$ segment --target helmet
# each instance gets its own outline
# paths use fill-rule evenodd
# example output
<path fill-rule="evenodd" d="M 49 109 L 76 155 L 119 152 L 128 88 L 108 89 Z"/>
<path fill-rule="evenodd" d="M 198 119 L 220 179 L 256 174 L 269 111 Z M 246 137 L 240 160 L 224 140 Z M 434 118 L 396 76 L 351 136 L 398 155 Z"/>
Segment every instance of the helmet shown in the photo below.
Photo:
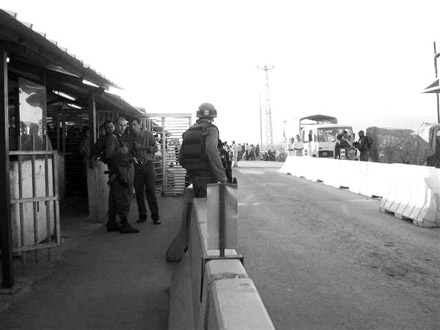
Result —
<path fill-rule="evenodd" d="M 197 117 L 200 118 L 216 118 L 217 116 L 217 111 L 213 105 L 209 103 L 204 103 L 200 105 L 196 114 Z"/>

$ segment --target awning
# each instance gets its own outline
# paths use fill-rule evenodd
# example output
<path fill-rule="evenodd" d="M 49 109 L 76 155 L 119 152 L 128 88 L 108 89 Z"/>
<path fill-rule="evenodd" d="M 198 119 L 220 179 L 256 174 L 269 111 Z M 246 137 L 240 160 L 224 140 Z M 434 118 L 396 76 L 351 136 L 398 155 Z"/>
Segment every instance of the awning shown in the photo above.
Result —
<path fill-rule="evenodd" d="M 47 39 L 44 33 L 37 32 L 32 29 L 33 25 L 19 21 L 16 13 L 11 12 L 0 9 L 0 46 L 8 52 L 11 56 L 19 61 L 35 65 L 52 71 L 56 71 L 64 73 L 69 72 L 70 74 L 86 80 L 107 90 L 110 86 L 118 88 L 116 84 L 106 78 L 85 64 L 74 55 L 68 53 L 67 49 L 59 47 L 57 42 Z"/>
<path fill-rule="evenodd" d="M 63 100 L 58 92 L 74 96 L 76 100 L 68 102 L 80 109 L 87 109 L 89 105 L 89 96 L 92 92 L 95 96 L 97 111 L 104 110 L 134 116 L 141 116 L 146 113 L 131 105 L 120 97 L 116 95 L 108 93 L 110 87 L 121 88 L 88 66 L 54 42 L 46 39 L 45 34 L 34 31 L 31 24 L 22 22 L 17 19 L 17 14 L 0 9 L 0 48 L 5 50 L 9 58 L 8 68 L 10 77 L 21 77 L 38 83 L 44 75 L 45 84 L 48 89 L 48 101 L 53 104 L 58 100 Z"/>

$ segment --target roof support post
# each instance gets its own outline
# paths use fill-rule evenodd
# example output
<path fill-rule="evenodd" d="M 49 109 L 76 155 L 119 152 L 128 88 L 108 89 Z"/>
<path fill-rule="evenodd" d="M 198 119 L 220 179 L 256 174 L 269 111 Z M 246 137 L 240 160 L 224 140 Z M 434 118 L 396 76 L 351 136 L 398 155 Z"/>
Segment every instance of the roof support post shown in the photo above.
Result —
<path fill-rule="evenodd" d="M 9 289 L 13 287 L 14 283 L 12 259 L 12 229 L 11 222 L 10 199 L 9 153 L 9 135 L 8 122 L 9 118 L 8 111 L 8 75 L 7 52 L 0 48 L 0 87 L 1 93 L 0 100 L 0 187 L 3 187 L 0 190 L 0 227 L 1 249 L 2 279 L 2 287 Z"/>
<path fill-rule="evenodd" d="M 88 108 L 89 112 L 89 120 L 90 140 L 90 151 L 92 151 L 93 147 L 97 140 L 96 118 L 96 107 L 95 94 L 91 91 L 89 91 L 89 104 Z"/>

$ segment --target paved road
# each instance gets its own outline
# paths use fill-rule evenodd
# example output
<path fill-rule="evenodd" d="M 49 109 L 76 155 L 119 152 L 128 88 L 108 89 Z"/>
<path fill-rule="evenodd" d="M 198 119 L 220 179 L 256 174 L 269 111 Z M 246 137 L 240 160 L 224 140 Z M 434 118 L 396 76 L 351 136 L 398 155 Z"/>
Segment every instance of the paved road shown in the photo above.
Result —
<path fill-rule="evenodd" d="M 249 275 L 254 281 L 276 328 L 280 330 L 288 329 L 440 329 L 440 228 L 432 229 L 416 227 L 410 222 L 379 212 L 379 201 L 302 179 L 278 173 L 277 163 L 240 161 L 234 172 L 239 184 L 239 217 L 240 221 L 239 252 L 245 256 L 245 267 Z"/>

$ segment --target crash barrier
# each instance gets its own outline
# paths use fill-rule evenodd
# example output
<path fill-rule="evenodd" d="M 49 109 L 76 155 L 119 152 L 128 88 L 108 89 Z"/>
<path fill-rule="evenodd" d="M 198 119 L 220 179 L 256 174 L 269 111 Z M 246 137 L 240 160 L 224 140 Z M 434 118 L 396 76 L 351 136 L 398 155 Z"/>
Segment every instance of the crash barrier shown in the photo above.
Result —
<path fill-rule="evenodd" d="M 169 329 L 275 329 L 253 282 L 248 276 L 243 266 L 243 257 L 236 252 L 238 241 L 238 216 L 237 193 L 236 185 L 222 184 L 208 185 L 208 198 L 194 198 L 190 204 L 188 197 L 187 205 L 192 204 L 189 228 L 183 225 L 181 229 L 188 228 L 189 236 L 187 251 L 183 254 L 179 263 L 172 277 L 168 325 Z M 173 240 L 174 248 L 167 250 L 167 256 L 178 244 Z M 185 211 L 182 221 L 186 221 Z"/>
<path fill-rule="evenodd" d="M 380 211 L 394 214 L 397 218 L 412 220 L 415 225 L 423 227 L 440 227 L 440 169 L 424 166 L 401 164 L 390 164 L 341 160 L 324 158 L 302 157 L 289 156 L 279 172 L 289 174 L 313 181 L 322 182 L 327 185 L 343 189 L 347 189 L 355 193 L 375 198 L 381 198 Z"/>

